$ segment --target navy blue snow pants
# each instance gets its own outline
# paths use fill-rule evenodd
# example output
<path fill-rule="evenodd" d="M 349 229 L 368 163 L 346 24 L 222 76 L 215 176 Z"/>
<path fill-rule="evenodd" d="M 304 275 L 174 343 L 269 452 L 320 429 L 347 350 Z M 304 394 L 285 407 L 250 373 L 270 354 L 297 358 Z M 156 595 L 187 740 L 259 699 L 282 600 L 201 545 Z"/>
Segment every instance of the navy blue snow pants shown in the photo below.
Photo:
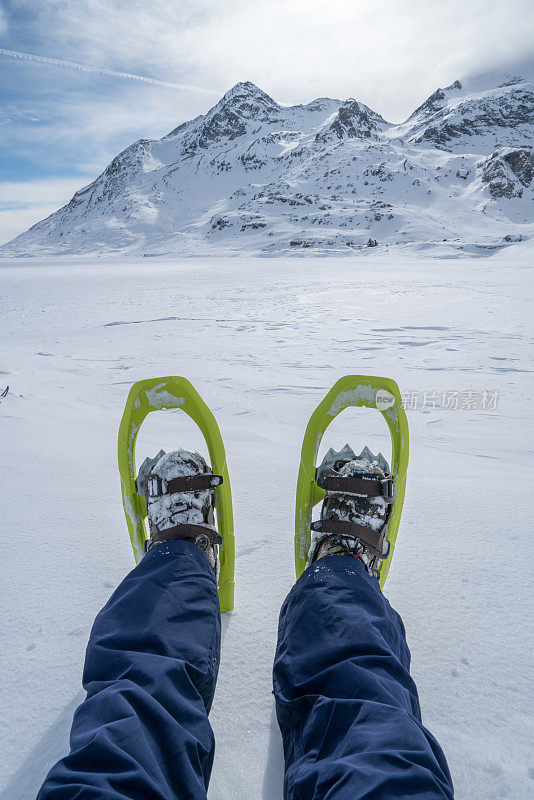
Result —
<path fill-rule="evenodd" d="M 220 650 L 220 615 L 215 578 L 206 556 L 194 543 L 179 541 L 156 545 L 124 580 L 97 617 L 88 644 L 83 681 L 88 696 L 74 714 L 69 754 L 50 769 L 37 800 L 205 800 L 213 761 L 214 739 L 208 716 L 215 690 Z M 409 674 L 409 655 L 402 622 L 360 562 L 345 556 L 327 556 L 307 569 L 291 591 L 282 608 L 274 670 L 275 697 L 285 754 L 285 798 L 293 800 L 387 800 L 453 798 L 452 784 L 445 758 L 437 742 L 422 725 L 416 688 Z"/>

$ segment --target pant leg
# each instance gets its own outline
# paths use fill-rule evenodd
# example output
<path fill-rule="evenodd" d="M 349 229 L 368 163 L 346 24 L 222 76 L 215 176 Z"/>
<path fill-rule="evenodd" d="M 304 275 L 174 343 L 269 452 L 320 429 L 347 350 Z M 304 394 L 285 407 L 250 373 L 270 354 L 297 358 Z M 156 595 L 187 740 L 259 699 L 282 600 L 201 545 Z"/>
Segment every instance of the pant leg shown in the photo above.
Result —
<path fill-rule="evenodd" d="M 70 743 L 71 752 L 51 769 L 38 795 L 38 800 L 192 800 L 205 800 L 214 754 L 214 738 L 208 718 L 216 683 L 220 649 L 220 611 L 215 577 L 206 555 L 194 544 L 182 540 L 154 546 L 134 570 L 125 578 L 95 620 L 87 649 L 83 681 L 88 696 L 74 714 Z"/>
<path fill-rule="evenodd" d="M 444 755 L 437 742 L 422 724 L 416 687 L 409 673 L 410 656 L 401 619 L 381 593 L 377 581 L 368 574 L 362 562 L 345 556 L 327 556 L 310 566 L 293 587 L 281 610 L 278 643 L 274 666 L 274 685 L 278 719 L 283 738 L 285 759 L 284 797 L 289 800 L 394 800 L 405 798 L 424 800 L 442 800 L 453 796 L 452 782 Z"/>

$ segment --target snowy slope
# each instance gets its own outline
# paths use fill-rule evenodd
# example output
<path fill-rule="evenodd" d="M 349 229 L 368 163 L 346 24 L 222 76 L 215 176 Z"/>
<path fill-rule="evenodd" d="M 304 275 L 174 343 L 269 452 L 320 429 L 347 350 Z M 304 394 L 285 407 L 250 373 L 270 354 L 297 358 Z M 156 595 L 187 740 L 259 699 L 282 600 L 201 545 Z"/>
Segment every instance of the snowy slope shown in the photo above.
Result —
<path fill-rule="evenodd" d="M 502 246 L 534 232 L 534 85 L 530 75 L 494 75 L 436 90 L 402 125 L 392 125 L 362 103 L 321 98 L 305 106 L 282 107 L 252 83 L 238 83 L 207 113 L 178 127 L 160 140 L 139 140 L 117 156 L 94 182 L 76 193 L 68 205 L 0 249 L 3 255 L 81 254 L 129 252 L 145 255 L 246 253 L 277 254 L 292 252 L 345 253 L 366 246 L 371 238 L 381 245 L 413 243 L 427 248 L 447 246 L 451 251 L 485 252 L 484 247 Z"/>
<path fill-rule="evenodd" d="M 237 554 L 236 612 L 225 617 L 220 677 L 211 718 L 218 739 L 210 800 L 282 800 L 282 757 L 271 692 L 271 671 L 279 607 L 294 580 L 293 553 L 294 497 L 302 437 L 311 411 L 341 374 L 362 373 L 393 376 L 407 396 L 411 446 L 406 499 L 396 552 L 384 592 L 404 618 L 425 722 L 441 741 L 450 763 L 458 800 L 524 800 L 531 795 L 531 703 L 532 605 L 528 573 L 531 560 L 533 401 L 531 316 L 533 243 L 524 242 L 483 261 L 462 259 L 437 262 L 426 257 L 366 250 L 355 271 L 353 259 L 275 259 L 262 271 L 255 259 L 58 259 L 0 262 L 0 389 L 11 388 L 0 404 L 3 462 L 0 498 L 4 534 L 0 571 L 2 622 L 0 657 L 0 800 L 30 800 L 51 763 L 65 751 L 74 706 L 83 698 L 80 681 L 85 646 L 94 615 L 134 563 L 121 504 L 116 457 L 117 428 L 131 382 L 148 376 L 178 374 L 189 377 L 215 412 L 225 441 L 234 500 Z M 150 416 L 138 437 L 137 462 L 163 448 L 202 446 L 193 423 L 179 411 Z M 379 415 L 361 408 L 344 412 L 331 426 L 322 447 L 366 444 L 387 454 L 387 429 Z M 500 391 L 497 408 L 481 408 L 482 391 Z M 441 408 L 443 392 L 462 392 L 457 407 Z"/>

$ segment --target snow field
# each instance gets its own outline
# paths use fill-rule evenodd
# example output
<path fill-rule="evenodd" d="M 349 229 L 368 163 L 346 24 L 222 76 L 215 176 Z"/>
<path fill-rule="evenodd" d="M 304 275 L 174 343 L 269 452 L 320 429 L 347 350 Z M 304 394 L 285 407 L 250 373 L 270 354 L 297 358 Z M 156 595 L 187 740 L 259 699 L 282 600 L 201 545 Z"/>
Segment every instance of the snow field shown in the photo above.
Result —
<path fill-rule="evenodd" d="M 529 793 L 529 655 L 532 650 L 531 605 L 527 577 L 532 457 L 532 336 L 529 332 L 532 251 L 527 242 L 483 260 L 439 260 L 417 255 L 371 253 L 355 259 L 65 260 L 1 261 L 0 391 L 9 384 L 8 397 L 0 400 L 3 464 L 0 492 L 4 523 L 4 548 L 0 571 L 3 629 L 0 670 L 2 800 L 32 798 L 51 763 L 65 752 L 73 710 L 83 697 L 81 675 L 85 645 L 94 616 L 133 563 L 120 497 L 116 452 L 117 429 L 130 383 L 148 376 L 176 374 L 188 377 L 215 413 L 225 441 L 233 493 L 236 534 L 236 611 L 225 616 L 221 672 L 211 718 L 218 739 L 210 800 L 281 800 L 283 760 L 271 693 L 271 670 L 279 608 L 293 581 L 294 496 L 302 437 L 309 415 L 333 383 L 344 373 L 394 376 L 403 392 L 417 392 L 419 408 L 407 408 L 411 439 L 406 501 L 396 551 L 385 592 L 405 621 L 425 723 L 445 747 L 459 800 L 524 799 Z M 321 450 L 349 442 L 357 451 L 365 444 L 389 457 L 387 429 L 379 415 L 363 409 L 346 411 L 332 423 Z M 201 448 L 201 437 L 185 414 L 164 412 L 150 417 L 139 435 L 137 462 L 163 448 Z M 484 390 L 500 392 L 496 409 L 421 408 L 423 392 L 472 391 L 480 399 Z"/>

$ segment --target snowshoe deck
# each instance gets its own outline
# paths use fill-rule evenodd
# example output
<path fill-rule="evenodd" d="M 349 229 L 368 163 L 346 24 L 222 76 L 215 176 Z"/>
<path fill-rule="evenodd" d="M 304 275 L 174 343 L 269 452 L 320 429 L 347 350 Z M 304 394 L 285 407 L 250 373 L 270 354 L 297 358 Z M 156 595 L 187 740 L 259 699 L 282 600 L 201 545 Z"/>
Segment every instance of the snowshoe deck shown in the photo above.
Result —
<path fill-rule="evenodd" d="M 297 486 L 295 522 L 295 567 L 297 579 L 305 569 L 311 537 L 312 509 L 325 497 L 325 491 L 315 482 L 317 458 L 323 435 L 334 418 L 349 406 L 366 407 L 380 410 L 388 426 L 392 444 L 391 471 L 393 478 L 393 502 L 387 525 L 386 539 L 389 543 L 389 553 L 382 563 L 380 574 L 380 587 L 384 586 L 392 559 L 403 507 L 409 452 L 409 438 L 408 425 L 398 386 L 393 379 L 371 376 L 348 375 L 338 380 L 312 414 L 308 423 L 303 441 Z"/>
<path fill-rule="evenodd" d="M 219 598 L 222 611 L 232 610 L 234 606 L 234 572 L 235 548 L 231 491 L 224 446 L 218 425 L 213 414 L 190 382 L 182 377 L 169 376 L 138 381 L 131 387 L 120 424 L 118 439 L 118 459 L 124 511 L 136 563 L 144 556 L 147 534 L 144 521 L 147 515 L 146 498 L 138 493 L 136 483 L 135 444 L 140 428 L 149 413 L 165 409 L 181 409 L 198 425 L 205 439 L 213 472 L 223 477 L 223 483 L 215 489 L 215 509 L 217 517 L 217 527 L 223 541 L 219 554 L 220 561 Z"/>

